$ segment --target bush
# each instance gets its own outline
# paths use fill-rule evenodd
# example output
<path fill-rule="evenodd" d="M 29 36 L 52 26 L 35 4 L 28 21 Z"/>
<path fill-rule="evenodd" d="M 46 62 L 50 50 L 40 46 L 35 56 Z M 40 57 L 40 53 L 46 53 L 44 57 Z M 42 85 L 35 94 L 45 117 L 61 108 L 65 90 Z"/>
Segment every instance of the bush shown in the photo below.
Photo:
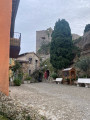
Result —
<path fill-rule="evenodd" d="M 33 82 L 42 82 L 43 76 L 43 72 L 39 70 L 35 71 L 32 75 L 32 79 L 33 78 L 36 80 Z"/>
<path fill-rule="evenodd" d="M 27 80 L 31 80 L 31 78 L 32 77 L 28 76 L 24 79 Z"/>
<path fill-rule="evenodd" d="M 54 73 L 50 76 L 54 79 L 56 79 L 58 77 L 56 73 Z"/>
<path fill-rule="evenodd" d="M 14 79 L 14 82 L 15 86 L 20 86 L 21 84 L 21 80 L 19 78 L 15 78 L 17 79 Z"/>
<path fill-rule="evenodd" d="M 50 73 L 54 73 L 53 72 L 55 68 L 53 68 L 52 64 L 50 62 L 50 58 L 47 59 L 41 63 L 41 68 L 43 73 L 47 70 L 51 71 L 50 72 Z M 46 65 L 48 66 L 45 66 Z"/>
<path fill-rule="evenodd" d="M 13 76 L 15 79 L 20 78 L 18 79 L 23 79 L 23 73 L 21 64 L 19 62 L 15 61 L 15 65 L 13 66 L 12 66 L 11 70 L 13 71 Z"/>
<path fill-rule="evenodd" d="M 88 77 L 90 77 L 90 57 L 83 57 L 85 58 L 81 58 L 76 64 L 77 67 L 84 72 L 86 73 L 84 74 Z"/>

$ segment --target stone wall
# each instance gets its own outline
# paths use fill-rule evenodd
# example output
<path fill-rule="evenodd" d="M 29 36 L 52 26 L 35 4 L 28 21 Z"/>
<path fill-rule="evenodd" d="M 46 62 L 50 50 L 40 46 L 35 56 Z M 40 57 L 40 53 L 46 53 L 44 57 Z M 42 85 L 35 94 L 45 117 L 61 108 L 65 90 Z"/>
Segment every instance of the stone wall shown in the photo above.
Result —
<path fill-rule="evenodd" d="M 38 50 L 41 48 L 42 44 L 47 44 L 51 42 L 52 37 L 51 36 L 53 31 L 52 28 L 48 28 L 47 30 L 37 31 L 36 32 L 36 51 L 38 55 L 42 60 L 43 61 L 49 58 L 50 58 L 50 54 L 48 54 L 48 55 L 44 53 L 45 54 L 40 54 L 39 55 Z"/>
<path fill-rule="evenodd" d="M 48 55 L 40 55 L 40 56 L 42 60 L 42 62 L 50 58 L 50 54 Z"/>
<path fill-rule="evenodd" d="M 39 58 L 36 54 L 32 52 L 33 53 L 28 53 L 24 55 L 17 58 L 17 62 L 18 61 L 22 63 L 22 69 L 24 73 L 28 73 L 29 75 L 29 69 L 31 71 L 31 75 L 36 69 L 37 71 L 40 67 L 40 62 Z M 30 57 L 32 59 L 30 64 L 29 59 Z M 37 60 L 37 64 L 36 62 Z"/>
<path fill-rule="evenodd" d="M 51 35 L 53 30 L 51 29 L 53 28 L 48 28 L 50 29 L 40 31 L 36 31 L 36 51 L 37 53 L 43 43 L 47 43 L 51 42 Z"/>
<path fill-rule="evenodd" d="M 38 114 L 38 111 L 35 110 L 31 107 L 29 107 L 23 104 L 18 101 L 16 101 L 9 96 L 10 97 L 5 96 L 4 94 L 0 93 L 0 115 L 1 113 L 4 117 L 5 116 L 11 120 L 47 120 L 45 117 Z"/>

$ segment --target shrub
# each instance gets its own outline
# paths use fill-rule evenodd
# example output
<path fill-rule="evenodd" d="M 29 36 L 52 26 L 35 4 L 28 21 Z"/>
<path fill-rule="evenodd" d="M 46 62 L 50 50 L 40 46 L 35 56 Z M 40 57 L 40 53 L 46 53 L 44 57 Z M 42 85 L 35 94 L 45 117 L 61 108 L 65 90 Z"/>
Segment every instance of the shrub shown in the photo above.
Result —
<path fill-rule="evenodd" d="M 21 84 L 21 80 L 19 78 L 15 78 L 17 79 L 14 79 L 14 82 L 15 86 L 20 86 Z"/>
<path fill-rule="evenodd" d="M 15 61 L 15 65 L 13 66 L 12 66 L 11 70 L 13 71 L 13 75 L 16 80 L 16 78 L 23 79 L 23 73 L 21 64 L 19 62 Z"/>
<path fill-rule="evenodd" d="M 32 77 L 28 76 L 24 79 L 27 80 L 31 80 L 31 78 Z"/>
<path fill-rule="evenodd" d="M 90 57 L 83 57 L 85 58 L 81 58 L 79 61 L 79 62 L 76 63 L 76 66 L 81 70 L 86 73 L 85 74 L 88 78 L 90 75 Z"/>
<path fill-rule="evenodd" d="M 32 120 L 30 116 L 27 116 L 26 120 Z"/>
<path fill-rule="evenodd" d="M 42 43 L 41 47 L 38 51 L 39 54 L 43 54 L 48 55 L 50 52 L 50 43 Z"/>
<path fill-rule="evenodd" d="M 58 77 L 56 73 L 54 73 L 50 76 L 54 79 L 56 79 Z"/>
<path fill-rule="evenodd" d="M 32 77 L 36 80 L 33 82 L 42 82 L 43 76 L 43 72 L 39 70 L 36 70 L 32 75 Z"/>
<path fill-rule="evenodd" d="M 48 71 L 49 69 L 50 73 L 54 73 L 53 72 L 55 68 L 53 68 L 52 64 L 50 62 L 50 58 L 47 59 L 41 63 L 41 68 L 44 73 L 47 69 Z M 45 66 L 46 65 L 48 66 Z"/>

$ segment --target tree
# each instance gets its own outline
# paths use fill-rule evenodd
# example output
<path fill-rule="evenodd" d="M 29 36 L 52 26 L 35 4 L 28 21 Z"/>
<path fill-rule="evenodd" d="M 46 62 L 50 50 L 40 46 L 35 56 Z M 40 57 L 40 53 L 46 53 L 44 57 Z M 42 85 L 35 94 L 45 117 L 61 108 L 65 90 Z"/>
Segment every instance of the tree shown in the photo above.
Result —
<path fill-rule="evenodd" d="M 90 32 L 90 24 L 87 24 L 85 27 L 84 33 L 88 32 L 89 30 Z"/>
<path fill-rule="evenodd" d="M 89 73 L 90 75 L 90 57 L 84 57 L 86 58 L 81 58 L 79 62 L 77 62 L 76 66 L 80 69 L 85 72 L 87 77 L 90 77 Z"/>
<path fill-rule="evenodd" d="M 56 22 L 53 33 L 52 34 L 52 38 L 50 52 L 50 61 L 54 68 L 59 69 L 65 68 L 72 64 L 73 60 L 75 56 L 75 54 L 73 52 L 73 48 L 74 46 L 72 40 L 71 30 L 67 21 L 63 19 L 60 21 L 60 19 Z"/>

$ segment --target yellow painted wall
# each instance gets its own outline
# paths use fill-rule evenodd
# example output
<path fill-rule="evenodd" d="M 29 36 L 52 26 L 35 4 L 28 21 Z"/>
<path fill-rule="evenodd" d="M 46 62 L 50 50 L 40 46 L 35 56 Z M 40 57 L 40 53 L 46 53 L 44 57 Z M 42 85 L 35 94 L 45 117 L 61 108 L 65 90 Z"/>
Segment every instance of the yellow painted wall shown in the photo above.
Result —
<path fill-rule="evenodd" d="M 15 60 L 11 58 L 9 60 L 9 68 L 15 65 Z M 11 69 L 9 69 L 9 77 L 12 77 L 13 73 Z"/>

